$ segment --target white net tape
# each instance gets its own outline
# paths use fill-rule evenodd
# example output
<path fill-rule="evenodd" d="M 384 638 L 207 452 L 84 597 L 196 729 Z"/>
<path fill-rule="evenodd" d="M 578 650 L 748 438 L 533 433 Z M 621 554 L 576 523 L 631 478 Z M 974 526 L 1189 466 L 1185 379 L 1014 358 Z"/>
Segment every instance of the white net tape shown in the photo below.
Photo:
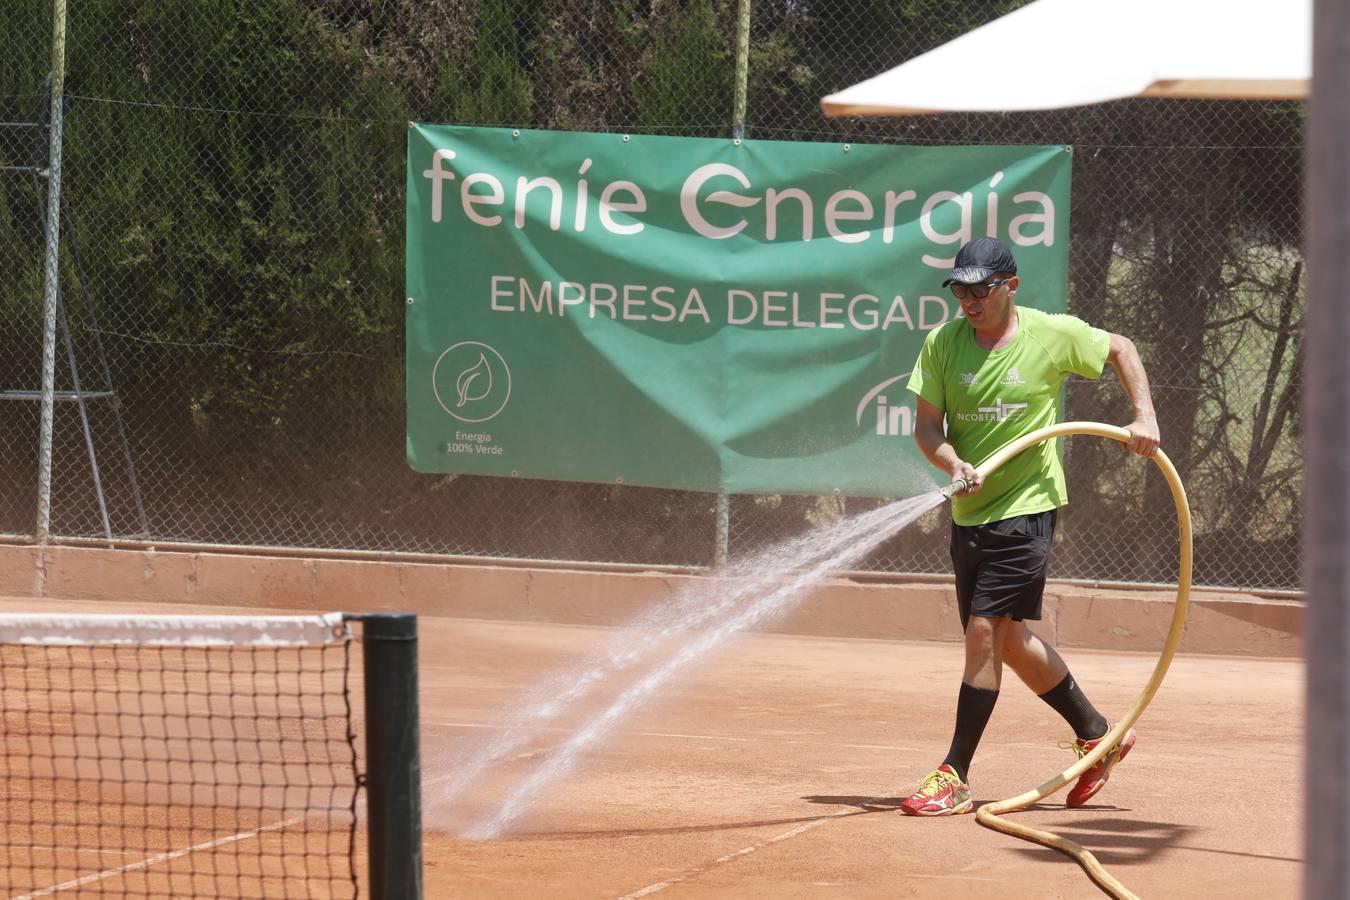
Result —
<path fill-rule="evenodd" d="M 61 615 L 34 613 L 0 614 L 0 644 L 67 646 L 130 644 L 167 647 L 220 647 L 233 646 L 278 647 L 319 646 L 347 641 L 352 635 L 342 612 L 308 616 L 148 616 L 115 614 Z"/>

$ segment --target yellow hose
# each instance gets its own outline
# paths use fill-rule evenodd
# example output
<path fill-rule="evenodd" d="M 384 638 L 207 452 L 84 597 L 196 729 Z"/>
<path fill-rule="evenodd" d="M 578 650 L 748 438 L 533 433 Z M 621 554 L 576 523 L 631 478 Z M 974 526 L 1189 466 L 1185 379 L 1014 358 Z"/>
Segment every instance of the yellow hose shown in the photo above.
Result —
<path fill-rule="evenodd" d="M 976 820 L 986 827 L 1058 850 L 1074 858 L 1101 889 L 1112 897 L 1137 900 L 1136 896 L 1108 873 L 1091 853 L 1078 844 L 1055 834 L 1008 821 L 999 815 L 1027 807 L 1057 792 L 1095 764 L 1138 720 L 1161 684 L 1184 632 L 1192 575 L 1192 524 L 1185 490 L 1173 465 L 1159 449 L 1153 457 L 1172 491 L 1177 513 L 1180 537 L 1180 564 L 1176 602 L 1170 630 L 1162 652 L 1149 680 L 1133 706 L 1096 747 L 1073 765 L 1036 788 L 1007 799 L 984 805 L 977 810 Z M 975 468 L 982 476 L 986 476 L 1027 448 L 1044 441 L 1070 435 L 1093 435 L 1127 443 L 1131 437 L 1125 428 L 1090 422 L 1068 422 L 1040 429 L 1009 443 Z"/>

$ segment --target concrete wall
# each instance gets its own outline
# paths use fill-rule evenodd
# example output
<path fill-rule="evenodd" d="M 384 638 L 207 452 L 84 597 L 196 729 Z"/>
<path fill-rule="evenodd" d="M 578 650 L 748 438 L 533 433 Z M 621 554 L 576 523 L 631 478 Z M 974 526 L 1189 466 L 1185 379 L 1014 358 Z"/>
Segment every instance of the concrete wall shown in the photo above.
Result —
<path fill-rule="evenodd" d="M 617 573 L 562 569 L 158 551 L 0 545 L 0 596 L 35 598 L 34 609 L 58 611 L 60 599 L 134 601 L 304 610 L 406 610 L 424 615 L 617 626 L 697 577 L 659 573 Z M 832 579 L 782 618 L 766 624 L 762 630 L 806 635 L 905 640 L 957 640 L 960 634 L 951 583 L 910 583 Z M 1174 594 L 1164 591 L 1108 590 L 1050 583 L 1038 632 L 1061 647 L 1158 652 L 1163 645 L 1174 611 Z M 1301 657 L 1303 646 L 1303 604 L 1245 594 L 1194 593 L 1181 653 Z"/>

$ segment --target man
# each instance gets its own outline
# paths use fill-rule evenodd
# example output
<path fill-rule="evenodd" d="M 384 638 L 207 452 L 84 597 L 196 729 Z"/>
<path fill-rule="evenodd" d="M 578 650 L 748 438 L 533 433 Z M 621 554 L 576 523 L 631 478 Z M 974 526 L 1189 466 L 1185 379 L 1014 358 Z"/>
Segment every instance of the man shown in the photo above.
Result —
<path fill-rule="evenodd" d="M 963 478 L 970 487 L 953 498 L 951 547 L 959 609 L 965 637 L 965 666 L 957 703 L 955 733 L 946 759 L 901 806 L 906 814 L 928 816 L 960 814 L 973 808 L 968 778 L 971 760 L 997 700 L 1004 663 L 1068 722 L 1077 738 L 1070 746 L 1080 758 L 1093 749 L 1109 730 L 1109 722 L 1093 707 L 1054 648 L 1028 630 L 1025 620 L 1038 620 L 1058 507 L 1067 503 L 1064 471 L 1054 441 L 1040 443 L 1015 457 L 984 480 L 973 467 L 1009 441 L 1057 421 L 1060 387 L 1070 372 L 1096 379 L 1109 361 L 1135 410 L 1127 450 L 1149 458 L 1157 450 L 1159 435 L 1145 371 L 1132 341 L 1067 315 L 1053 315 L 1015 304 L 1020 282 L 1013 253 L 1002 242 L 985 236 L 962 246 L 946 281 L 960 303 L 962 315 L 929 333 L 907 387 L 918 395 L 915 439 L 926 458 L 953 480 Z M 1115 764 L 1125 757 L 1137 739 L 1133 729 L 1069 791 L 1067 805 L 1081 806 L 1102 788 Z"/>

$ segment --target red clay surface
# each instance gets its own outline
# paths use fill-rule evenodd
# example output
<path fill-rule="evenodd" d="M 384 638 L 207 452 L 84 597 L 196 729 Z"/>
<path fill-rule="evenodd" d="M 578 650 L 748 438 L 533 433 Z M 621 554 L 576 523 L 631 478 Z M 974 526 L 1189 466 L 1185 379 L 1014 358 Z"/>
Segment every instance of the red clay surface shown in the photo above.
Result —
<path fill-rule="evenodd" d="M 421 617 L 423 759 L 426 897 L 923 897 L 1080 898 L 1099 894 L 1076 863 L 1053 851 L 987 830 L 968 816 L 931 820 L 901 816 L 894 803 L 942 758 L 949 738 L 962 654 L 958 644 L 752 634 L 739 636 L 659 692 L 598 744 L 568 775 L 544 788 L 513 831 L 492 841 L 457 838 L 455 828 L 493 811 L 503 796 L 615 694 L 601 687 L 576 715 L 555 720 L 449 804 L 435 803 L 437 788 L 454 776 L 454 759 L 490 739 L 540 678 L 584 664 L 615 635 L 612 628 Z M 1141 897 L 1297 897 L 1302 892 L 1303 664 L 1292 660 L 1181 656 L 1138 726 L 1139 743 L 1102 793 L 1083 810 L 1066 810 L 1062 793 L 1013 817 L 1071 838 L 1093 851 L 1113 875 Z M 971 774 L 977 802 L 1006 798 L 1045 781 L 1074 760 L 1055 743 L 1071 736 L 1053 712 L 1009 675 Z M 1154 666 L 1153 654 L 1070 651 L 1065 657 L 1092 699 L 1111 717 L 1126 711 Z M 24 599 L 0 602 L 3 611 L 130 611 L 131 605 Z M 152 613 L 231 612 L 220 607 L 154 605 L 137 609 Z"/>
<path fill-rule="evenodd" d="M 479 843 L 429 829 L 426 842 L 428 895 L 625 897 L 645 891 L 675 897 L 1085 897 L 1097 892 L 1077 864 L 1056 852 L 985 829 L 968 816 L 939 819 L 907 818 L 882 798 L 908 792 L 945 754 L 961 665 L 960 645 L 747 634 L 628 719 L 567 777 L 547 790 L 512 835 Z M 1140 742 L 1094 803 L 1067 811 L 1062 793 L 1015 817 L 1082 843 L 1124 884 L 1142 897 L 1295 897 L 1301 893 L 1302 664 L 1291 661 L 1182 656 L 1139 724 Z M 607 629 L 424 619 L 424 643 L 423 718 L 427 796 L 445 774 L 439 751 L 477 743 L 541 674 L 575 665 L 611 637 Z M 977 802 L 1003 799 L 1040 784 L 1074 761 L 1056 742 L 1071 737 L 1056 715 L 1010 674 L 970 775 Z M 1091 697 L 1109 716 L 1126 712 L 1156 662 L 1145 654 L 1075 652 L 1067 660 Z M 503 766 L 447 810 L 428 808 L 428 824 L 475 818 L 540 760 L 535 756 Z M 531 749 L 546 752 L 569 732 L 540 733 Z"/>

